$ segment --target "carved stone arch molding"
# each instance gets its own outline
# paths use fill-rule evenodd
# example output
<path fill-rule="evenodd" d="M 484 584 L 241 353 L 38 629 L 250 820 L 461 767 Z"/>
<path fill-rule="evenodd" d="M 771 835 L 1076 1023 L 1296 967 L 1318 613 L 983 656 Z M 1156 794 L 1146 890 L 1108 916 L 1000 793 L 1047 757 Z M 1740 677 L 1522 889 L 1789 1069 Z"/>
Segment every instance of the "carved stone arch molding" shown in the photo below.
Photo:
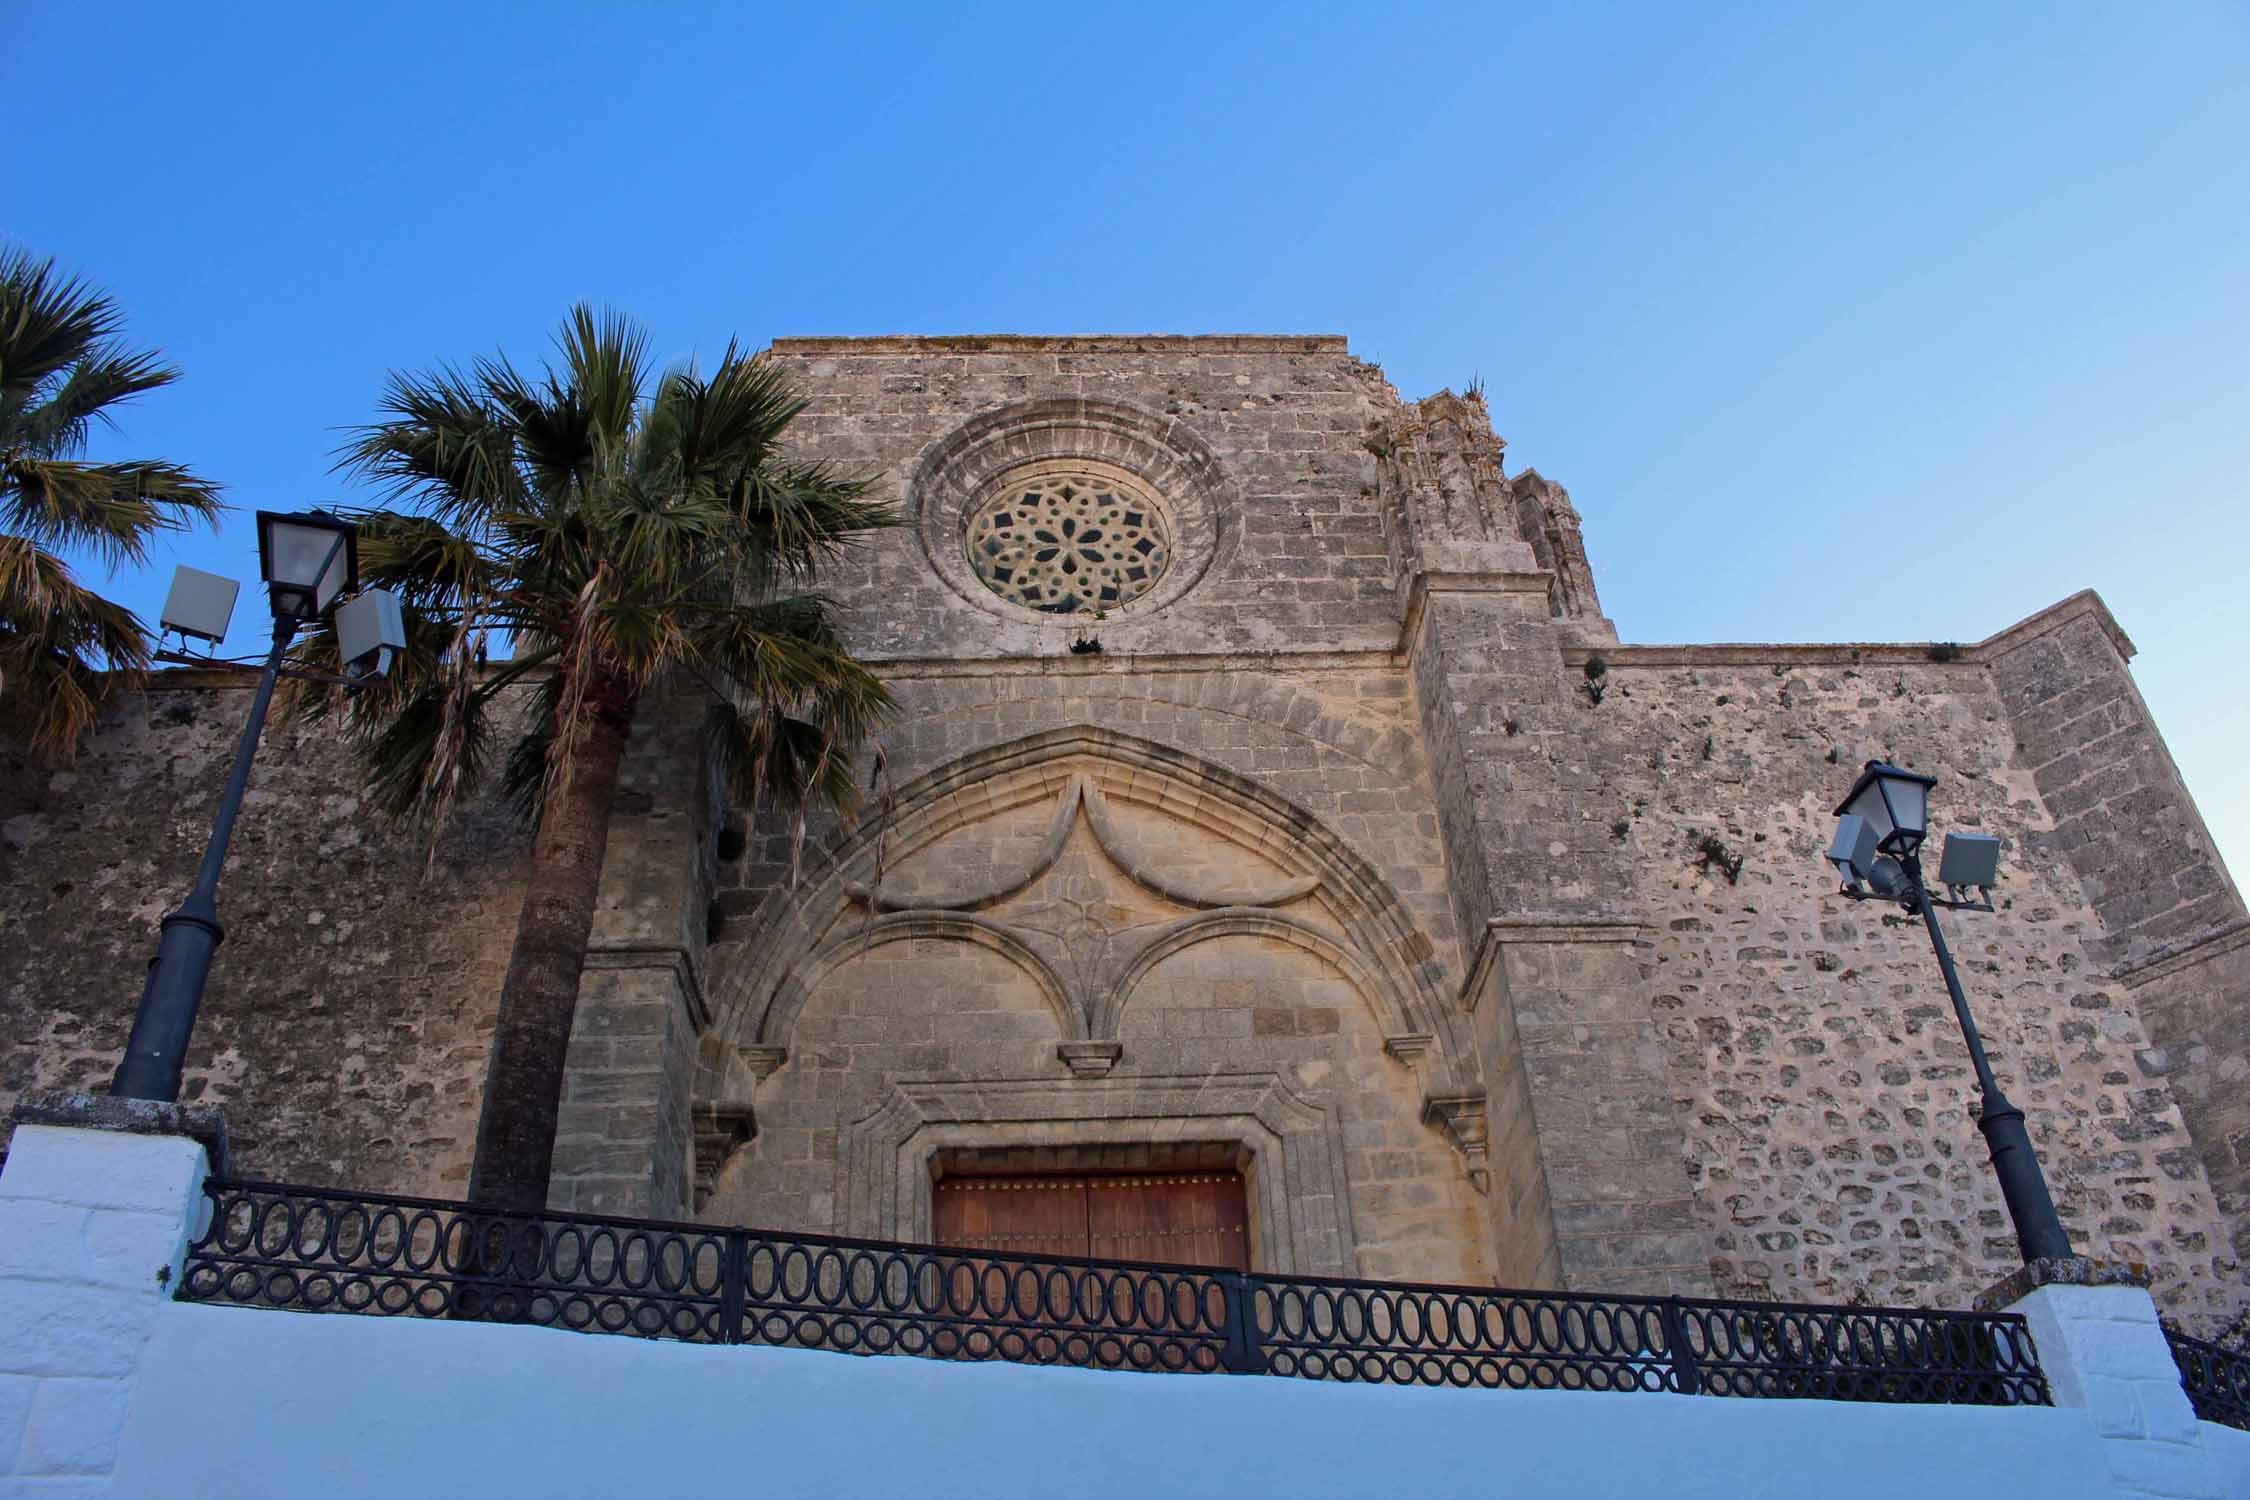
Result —
<path fill-rule="evenodd" d="M 935 939 L 969 943 L 1000 955 L 1026 974 L 1050 1004 L 1066 1043 L 1085 1039 L 1089 1031 L 1083 1002 L 1073 996 L 1048 964 L 1018 938 L 1000 925 L 956 911 L 929 910 L 891 913 L 863 923 L 849 923 L 776 988 L 767 1029 L 776 1038 L 787 1038 L 806 1001 L 832 969 L 867 951 L 899 941 Z"/>
<path fill-rule="evenodd" d="M 1005 619 L 1082 630 L 1084 617 L 1043 617 L 998 597 L 976 577 L 967 557 L 967 521 L 979 502 L 1020 469 L 1073 460 L 1124 469 L 1158 498 L 1171 526 L 1172 559 L 1159 581 L 1124 608 L 1135 616 L 1158 610 L 1184 594 L 1236 541 L 1239 505 L 1217 455 L 1199 435 L 1175 419 L 1123 403 L 1059 396 L 1012 403 L 977 415 L 924 450 L 908 474 L 907 498 L 916 529 L 934 571 L 968 603 Z"/>
<path fill-rule="evenodd" d="M 1222 907 L 1179 920 L 1148 942 L 1095 1002 L 1093 1026 L 1095 1036 L 1114 1037 L 1134 991 L 1148 972 L 1165 959 L 1205 941 L 1236 935 L 1270 938 L 1311 953 L 1337 968 L 1375 1005 L 1393 1056 L 1417 1054 L 1433 1038 L 1424 1030 L 1411 996 L 1400 990 L 1390 975 L 1362 961 L 1352 950 L 1318 928 L 1282 913 L 1247 904 Z"/>
<path fill-rule="evenodd" d="M 1369 1004 L 1393 1057 L 1420 1070 L 1427 1094 L 1452 1097 L 1479 1087 L 1478 1062 L 1406 910 L 1376 871 L 1310 815 L 1253 782 L 1180 751 L 1114 732 L 1084 728 L 1049 732 L 970 754 L 899 789 L 891 816 L 864 826 L 793 893 L 778 893 L 762 906 L 742 946 L 747 962 L 715 989 L 716 1033 L 741 1050 L 762 1077 L 784 1058 L 791 1029 L 818 979 L 868 944 L 915 936 L 956 937 L 995 950 L 1031 975 L 1061 1018 L 1066 1044 L 1115 1046 L 1119 1018 L 1136 982 L 1161 958 L 1212 938 L 1241 933 L 1274 939 L 1313 953 L 1339 969 Z M 1139 932 L 1098 963 L 1049 962 L 1022 935 L 984 914 L 1034 885 L 1081 826 L 1127 877 L 1187 914 Z M 1154 866 L 1119 833 L 1113 801 L 1186 819 L 1278 871 L 1219 885 Z M 1026 859 L 939 890 L 901 882 L 894 872 L 960 829 L 1033 806 L 1046 811 L 1045 831 Z M 1333 931 L 1282 907 L 1316 904 Z"/>

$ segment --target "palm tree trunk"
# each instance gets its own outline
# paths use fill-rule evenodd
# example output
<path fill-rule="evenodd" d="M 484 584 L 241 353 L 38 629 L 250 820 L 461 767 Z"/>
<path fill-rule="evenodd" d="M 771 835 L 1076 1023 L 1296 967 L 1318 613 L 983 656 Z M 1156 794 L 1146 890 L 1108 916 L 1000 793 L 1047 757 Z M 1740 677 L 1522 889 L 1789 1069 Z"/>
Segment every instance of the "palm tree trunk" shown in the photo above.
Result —
<path fill-rule="evenodd" d="M 538 1214 L 546 1207 L 562 1086 L 580 979 L 606 852 L 609 822 L 635 706 L 632 685 L 608 676 L 592 685 L 586 706 L 592 720 L 572 759 L 570 773 L 546 800 L 535 836 L 530 877 L 502 992 L 479 1120 L 469 1197 L 477 1206 L 505 1212 Z"/>

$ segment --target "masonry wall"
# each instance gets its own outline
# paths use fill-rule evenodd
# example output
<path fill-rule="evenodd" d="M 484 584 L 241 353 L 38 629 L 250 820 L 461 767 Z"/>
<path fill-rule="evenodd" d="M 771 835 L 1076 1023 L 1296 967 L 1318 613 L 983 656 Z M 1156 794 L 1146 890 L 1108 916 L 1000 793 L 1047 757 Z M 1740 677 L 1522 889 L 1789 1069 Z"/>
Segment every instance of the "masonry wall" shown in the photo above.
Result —
<path fill-rule="evenodd" d="M 1392 648 L 1396 616 L 1380 516 L 1367 499 L 1375 478 L 1366 430 L 1394 398 L 1378 370 L 1352 357 L 1342 337 L 1211 337 L 1134 340 L 1046 338 L 776 339 L 771 356 L 811 397 L 791 436 L 803 451 L 877 478 L 876 495 L 905 502 L 919 462 L 971 420 L 1013 406 L 1042 403 L 1053 420 L 1066 420 L 1069 403 L 1124 403 L 1152 417 L 1151 451 L 1175 441 L 1182 479 L 1210 485 L 1216 514 L 1209 548 L 1188 542 L 1173 566 L 1207 567 L 1198 584 L 1170 608 L 1093 622 L 1084 617 L 1028 619 L 987 610 L 940 580 L 917 527 L 886 536 L 842 591 L 856 648 L 882 660 L 1061 656 L 1090 629 L 1110 653 Z M 1007 455 L 1025 461 L 1059 450 L 1027 432 Z M 1119 435 L 1107 451 L 1138 469 L 1139 445 Z M 1175 506 L 1186 500 L 1190 482 L 1163 486 Z"/>
<path fill-rule="evenodd" d="M 872 816 L 854 828 L 760 811 L 739 859 L 718 862 L 718 828 L 747 815 L 713 800 L 686 701 L 649 708 L 626 773 L 571 1055 L 553 1201 L 559 1208 L 852 1227 L 851 1141 L 974 1133 L 961 1085 L 1021 1083 L 1011 1128 L 1046 1110 L 1053 1152 L 1189 1139 L 1157 1089 L 1203 1083 L 1280 1142 L 1334 1134 L 1333 1172 L 1298 1186 L 1307 1234 L 1367 1274 L 1962 1305 L 2014 1256 L 1967 1109 L 1969 1075 L 1921 938 L 1831 894 L 1819 858 L 1834 801 L 1865 757 L 1891 753 L 1940 773 L 1942 820 L 2007 839 L 2006 909 L 1952 923 L 1976 1003 L 2082 1247 L 2150 1262 L 2167 1305 L 2206 1326 L 2240 1303 L 2250 1196 L 2250 923 L 2130 683 L 2122 634 L 2088 595 L 1942 661 L 1924 647 L 1619 647 L 1602 617 L 1568 495 L 1530 471 L 1507 477 L 1482 401 L 1443 394 L 1409 406 L 1336 338 L 780 340 L 773 355 L 807 390 L 800 451 L 868 476 L 909 522 L 822 580 L 901 705 L 864 772 Z M 270 732 L 220 902 L 231 927 L 191 1059 L 190 1097 L 227 1103 L 245 1173 L 444 1195 L 461 1192 L 524 841 L 496 808 L 472 807 L 436 853 L 362 807 L 343 745 L 324 730 L 279 724 Z M 159 917 L 187 888 L 245 695 L 199 682 L 126 704 L 71 768 L 6 767 L 0 818 L 0 1092 L 100 1082 L 114 1065 Z M 943 891 L 1039 842 L 1035 814 L 999 807 L 992 791 L 1043 755 L 1124 767 L 1113 810 L 1158 872 L 1323 877 L 1149 971 L 1155 981 L 1104 1021 L 1098 984 L 1067 1010 L 957 929 L 906 933 L 802 996 L 803 1039 L 768 1032 L 776 1001 L 829 939 L 880 916 L 844 890 L 894 874 Z M 1144 608 L 1052 619 L 1002 605 L 965 574 L 957 522 L 1009 466 L 1062 457 L 1128 468 L 1176 509 L 1174 572 Z M 951 822 L 952 853 L 884 845 L 917 817 Z M 1583 667 L 1598 652 L 1609 670 L 1597 705 Z"/>
<path fill-rule="evenodd" d="M 2250 1255 L 2250 918 L 2126 666 L 2133 649 L 2114 622 L 2080 595 L 1988 644 L 1994 682 L 2015 727 L 2019 761 L 2030 769 L 2055 822 L 2054 847 L 2077 871 L 2105 930 L 2096 952 L 2132 993 L 2153 1045 L 2138 1059 L 2145 1073 L 2169 1083 L 2231 1229 L 2235 1261 Z"/>
<path fill-rule="evenodd" d="M 786 1037 L 757 1029 L 756 1008 L 782 976 L 751 964 L 771 951 L 772 902 L 823 920 L 810 873 L 791 886 L 788 823 L 771 818 L 743 862 L 722 872 L 723 938 L 713 947 L 710 986 L 722 1036 L 737 1046 L 786 1044 L 789 1059 L 754 1090 L 760 1129 L 703 1213 L 806 1228 L 871 1231 L 846 1219 L 849 1129 L 903 1079 L 934 1085 L 1049 1079 L 1060 1094 L 1118 1095 L 1137 1081 L 1273 1077 L 1338 1116 L 1348 1259 L 1338 1244 L 1296 1268 L 1437 1280 L 1493 1280 L 1468 1162 L 1420 1113 L 1425 1094 L 1446 1092 L 1437 1060 L 1393 1054 L 1366 996 L 1320 957 L 1251 936 L 1226 937 L 1166 960 L 1145 976 L 1122 1014 L 1115 1065 L 1083 1080 L 1060 1060 L 1053 1009 L 1009 963 L 970 943 L 931 936 L 869 949 L 824 978 Z M 1403 672 L 1386 656 L 1258 671 L 1237 658 L 1141 665 L 1105 656 L 1023 668 L 894 667 L 890 676 L 902 710 L 882 739 L 893 802 L 913 802 L 916 782 L 986 758 L 1004 779 L 1012 748 L 1057 735 L 1107 736 L 1142 747 L 1182 777 L 1176 816 L 1119 800 L 1112 814 L 1140 860 L 1224 888 L 1284 873 L 1196 811 L 1198 767 L 1236 776 L 1278 798 L 1359 861 L 1398 903 L 1398 940 L 1363 951 L 1450 1007 L 1458 962 L 1444 862 Z M 930 855 L 886 851 L 888 879 L 931 896 L 1025 860 L 1042 835 L 1049 805 L 1041 801 L 994 817 L 962 815 L 970 827 Z M 1228 1133 L 1190 1116 L 1102 1128 L 1091 1121 L 992 1121 L 988 1134 L 1043 1149 L 1040 1165 L 1094 1164 L 1094 1147 L 1114 1148 L 1116 1165 L 1148 1165 L 1169 1147 Z M 1057 871 L 1068 899 L 1091 903 L 1098 921 L 1057 952 L 1100 940 L 1126 946 L 1188 911 L 1137 888 L 1081 833 Z M 985 916 L 1052 926 L 1040 886 Z M 1352 941 L 1315 896 L 1280 908 Z M 992 780 L 973 774 L 949 797 L 998 801 Z M 1464 1029 L 1454 1048 L 1462 1067 L 1476 1063 Z M 1119 1102 L 1086 1108 L 1095 1115 L 1144 1110 Z M 836 918 L 844 934 L 869 918 L 860 910 Z M 915 1228 L 911 1215 L 881 1221 L 901 1234 Z M 871 854 L 862 849 L 855 870 L 871 879 Z M 1510 1265 L 1519 1281 L 1538 1269 Z"/>
<path fill-rule="evenodd" d="M 1999 911 L 1943 918 L 1997 1074 L 2028 1119 L 2066 1225 L 2081 1252 L 2150 1265 L 2160 1302 L 2205 1327 L 2243 1303 L 2241 1264 L 2175 1097 L 2152 1066 L 2151 1031 L 2139 995 L 2108 971 L 2106 930 L 2017 744 L 2007 706 L 1980 647 L 1942 664 L 1911 648 L 1625 648 L 1608 649 L 1600 704 L 1583 692 L 1573 708 L 1592 772 L 1611 789 L 1611 804 L 1587 813 L 1632 858 L 1648 970 L 1698 1204 L 1712 1227 L 1716 1280 L 1723 1295 L 1962 1305 L 2017 1264 L 2019 1255 L 1970 1112 L 1975 1083 L 1925 932 L 1902 912 L 1839 898 L 1821 857 L 1833 830 L 1832 808 L 1864 760 L 1881 757 L 1937 776 L 1933 829 L 1994 832 L 2004 840 Z"/>
<path fill-rule="evenodd" d="M 259 1177 L 447 1196 L 464 1193 L 490 1033 L 516 920 L 524 837 L 500 808 L 474 804 L 432 852 L 421 830 L 389 825 L 364 796 L 346 742 L 332 729 L 276 715 L 259 754 L 218 897 L 226 929 L 190 1050 L 183 1099 L 226 1106 L 238 1171 Z M 72 764 L 45 768 L 12 755 L 0 762 L 0 1099 L 56 1087 L 105 1089 L 122 1051 L 161 919 L 191 886 L 248 706 L 247 678 L 225 685 L 204 681 L 122 700 Z"/>

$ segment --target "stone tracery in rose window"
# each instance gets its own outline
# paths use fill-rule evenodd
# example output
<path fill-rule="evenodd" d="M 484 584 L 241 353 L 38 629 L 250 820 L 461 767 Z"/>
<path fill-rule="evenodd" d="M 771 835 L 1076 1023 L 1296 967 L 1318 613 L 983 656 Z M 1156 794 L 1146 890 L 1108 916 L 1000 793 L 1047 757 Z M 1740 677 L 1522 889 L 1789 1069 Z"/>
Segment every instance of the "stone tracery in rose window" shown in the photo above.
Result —
<path fill-rule="evenodd" d="M 1119 609 L 1145 594 L 1164 573 L 1170 558 L 1169 530 L 1161 510 L 1133 484 L 1086 468 L 1056 469 L 1013 480 L 969 517 L 967 542 L 970 562 L 979 579 L 1002 599 L 1052 614 L 1093 614 Z"/>

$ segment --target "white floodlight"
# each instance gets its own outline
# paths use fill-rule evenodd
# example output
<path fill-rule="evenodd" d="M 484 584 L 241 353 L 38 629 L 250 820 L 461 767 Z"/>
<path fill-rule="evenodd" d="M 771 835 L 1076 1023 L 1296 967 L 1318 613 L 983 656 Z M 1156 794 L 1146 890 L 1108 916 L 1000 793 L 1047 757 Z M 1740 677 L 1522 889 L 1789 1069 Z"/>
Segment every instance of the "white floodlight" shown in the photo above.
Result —
<path fill-rule="evenodd" d="M 240 587 L 235 580 L 183 565 L 176 567 L 160 617 L 161 628 L 203 640 L 214 646 L 224 642 Z"/>
<path fill-rule="evenodd" d="M 356 678 L 385 676 L 395 653 L 405 647 L 406 639 L 399 596 L 387 590 L 368 590 L 359 594 L 336 611 L 334 625 L 340 660 L 347 675 Z"/>
<path fill-rule="evenodd" d="M 1826 857 L 1837 870 L 1846 888 L 1855 891 L 1863 888 L 1872 871 L 1877 851 L 1878 838 L 1875 830 L 1863 816 L 1847 814 L 1839 819 L 1835 839 Z"/>
<path fill-rule="evenodd" d="M 1971 833 L 1954 833 L 1947 836 L 1938 876 L 1940 883 L 1957 891 L 1969 887 L 1988 889 L 1997 884 L 2000 840 L 1994 836 Z"/>

